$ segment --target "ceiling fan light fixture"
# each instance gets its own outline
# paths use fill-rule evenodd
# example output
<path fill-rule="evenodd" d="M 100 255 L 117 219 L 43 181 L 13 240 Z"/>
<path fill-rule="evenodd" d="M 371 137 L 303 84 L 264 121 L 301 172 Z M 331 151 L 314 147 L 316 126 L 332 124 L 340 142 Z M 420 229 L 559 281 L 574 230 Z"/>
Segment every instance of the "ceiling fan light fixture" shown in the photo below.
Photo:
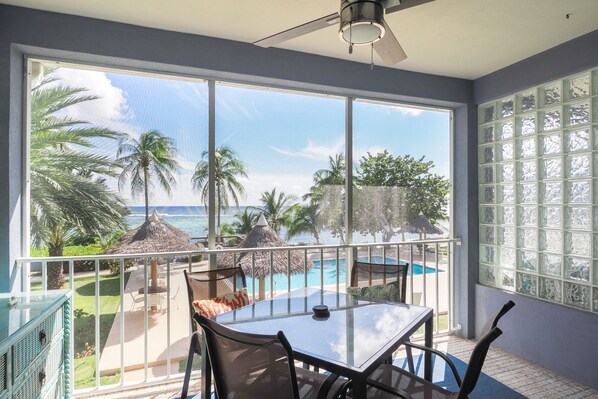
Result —
<path fill-rule="evenodd" d="M 385 30 L 383 22 L 384 12 L 384 8 L 379 0 L 343 0 L 341 4 L 339 37 L 348 43 L 354 45 L 369 45 L 379 40 L 384 36 Z"/>

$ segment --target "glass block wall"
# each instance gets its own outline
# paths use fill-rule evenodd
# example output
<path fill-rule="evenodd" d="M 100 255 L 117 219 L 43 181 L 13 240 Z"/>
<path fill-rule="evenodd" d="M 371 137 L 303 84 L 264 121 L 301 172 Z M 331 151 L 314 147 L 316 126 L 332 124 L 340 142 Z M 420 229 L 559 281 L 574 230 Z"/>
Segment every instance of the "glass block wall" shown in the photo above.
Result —
<path fill-rule="evenodd" d="M 480 283 L 489 285 L 588 311 L 598 312 L 598 68 L 584 73 L 528 89 L 509 97 L 481 105 L 479 109 L 479 201 L 480 223 Z"/>

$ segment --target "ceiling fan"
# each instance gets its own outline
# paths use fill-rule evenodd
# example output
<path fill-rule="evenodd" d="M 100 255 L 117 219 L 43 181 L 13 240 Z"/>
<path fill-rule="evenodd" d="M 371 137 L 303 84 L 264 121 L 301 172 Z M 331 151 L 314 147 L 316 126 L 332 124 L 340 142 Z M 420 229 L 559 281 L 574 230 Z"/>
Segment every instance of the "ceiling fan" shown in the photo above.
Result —
<path fill-rule="evenodd" d="M 384 19 L 384 15 L 430 2 L 435 0 L 341 0 L 340 11 L 272 35 L 252 43 L 262 47 L 271 47 L 283 42 L 335 24 L 340 23 L 339 37 L 349 44 L 349 53 L 351 54 L 354 45 L 371 45 L 386 65 L 393 65 L 407 58 L 406 54 Z"/>

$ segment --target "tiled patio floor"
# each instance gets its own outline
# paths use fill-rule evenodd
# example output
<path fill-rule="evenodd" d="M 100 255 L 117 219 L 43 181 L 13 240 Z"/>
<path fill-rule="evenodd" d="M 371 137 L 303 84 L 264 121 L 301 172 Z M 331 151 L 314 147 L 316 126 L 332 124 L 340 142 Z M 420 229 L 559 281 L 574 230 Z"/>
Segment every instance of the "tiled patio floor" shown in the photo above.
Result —
<path fill-rule="evenodd" d="M 489 376 L 531 399 L 547 399 L 551 398 L 565 399 L 598 398 L 598 391 L 594 390 L 565 377 L 545 369 L 501 350 L 491 348 L 484 365 L 483 372 Z M 118 392 L 113 392 L 107 395 L 96 396 L 92 398 L 99 399 L 141 398 L 156 399 L 168 399 L 177 398 L 180 394 L 181 382 L 177 382 L 140 389 Z M 450 353 L 463 361 L 467 362 L 474 345 L 474 341 L 458 338 L 454 336 L 435 339 L 435 346 L 439 349 Z M 199 392 L 199 380 L 195 380 L 189 392 Z"/>

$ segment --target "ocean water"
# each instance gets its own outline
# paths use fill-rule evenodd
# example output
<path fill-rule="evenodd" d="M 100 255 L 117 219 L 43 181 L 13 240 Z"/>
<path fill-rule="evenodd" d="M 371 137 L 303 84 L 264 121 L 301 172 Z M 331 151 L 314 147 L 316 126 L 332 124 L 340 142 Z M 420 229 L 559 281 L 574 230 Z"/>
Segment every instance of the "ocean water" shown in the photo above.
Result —
<path fill-rule="evenodd" d="M 206 237 L 208 232 L 208 219 L 204 206 L 158 206 L 149 208 L 150 216 L 155 209 L 164 220 L 187 233 L 193 238 Z M 126 221 L 130 228 L 135 228 L 142 224 L 145 220 L 145 208 L 136 206 L 134 207 L 129 207 L 131 213 L 127 216 Z M 291 244 L 297 244 L 302 243 L 311 244 L 315 244 L 315 238 L 309 233 L 303 233 L 288 240 L 287 234 L 287 230 L 283 227 L 280 232 L 280 237 L 284 240 Z M 232 224 L 235 220 L 235 214 L 243 212 L 246 207 L 235 208 L 230 208 L 229 211 L 221 213 L 221 224 Z M 335 237 L 328 231 L 325 230 L 320 233 L 320 243 L 325 244 L 340 244 L 339 238 Z M 354 242 L 358 243 L 363 242 L 372 242 L 372 236 L 362 236 L 358 233 L 354 233 Z M 405 234 L 405 240 L 411 240 L 419 238 L 417 234 Z M 393 238 L 400 241 L 401 237 L 398 235 Z"/>

